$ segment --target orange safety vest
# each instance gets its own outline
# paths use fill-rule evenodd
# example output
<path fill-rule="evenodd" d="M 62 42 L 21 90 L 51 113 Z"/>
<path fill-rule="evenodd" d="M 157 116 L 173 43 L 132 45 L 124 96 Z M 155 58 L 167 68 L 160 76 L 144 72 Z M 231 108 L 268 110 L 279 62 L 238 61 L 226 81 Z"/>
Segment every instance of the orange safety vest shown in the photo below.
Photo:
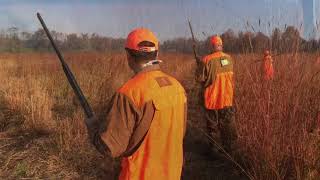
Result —
<path fill-rule="evenodd" d="M 183 161 L 183 142 L 185 127 L 185 110 L 186 98 L 184 89 L 177 80 L 167 75 L 159 70 L 153 71 L 140 73 L 126 83 L 119 91 L 119 92 L 124 94 L 132 100 L 135 106 L 140 108 L 145 102 L 152 101 L 156 110 L 149 129 L 143 141 L 136 151 L 131 156 L 123 158 L 121 164 L 122 168 L 119 179 L 124 180 L 178 180 L 181 176 Z"/>
<path fill-rule="evenodd" d="M 203 62 L 206 68 L 205 72 L 207 73 L 207 81 L 205 86 L 204 95 L 205 107 L 208 109 L 222 109 L 226 107 L 229 107 L 233 105 L 234 86 L 233 71 L 233 62 L 229 55 L 225 53 L 221 52 L 218 52 L 208 55 L 203 58 Z"/>
<path fill-rule="evenodd" d="M 269 54 L 268 56 L 265 56 L 264 59 L 264 64 L 263 68 L 264 72 L 264 78 L 265 80 L 269 80 L 273 79 L 274 75 L 274 71 L 272 62 L 272 58 Z"/>

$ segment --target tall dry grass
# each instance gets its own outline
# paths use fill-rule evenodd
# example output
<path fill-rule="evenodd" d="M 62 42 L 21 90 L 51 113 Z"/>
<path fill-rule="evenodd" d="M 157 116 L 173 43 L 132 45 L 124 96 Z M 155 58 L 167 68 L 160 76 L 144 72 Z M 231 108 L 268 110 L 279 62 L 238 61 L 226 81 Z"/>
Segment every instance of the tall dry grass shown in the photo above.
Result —
<path fill-rule="evenodd" d="M 238 146 L 241 157 L 238 161 L 253 179 L 315 179 L 320 176 L 320 153 L 319 117 L 320 109 L 320 76 L 312 77 L 320 68 L 315 65 L 316 56 L 311 54 L 283 55 L 275 58 L 275 65 L 276 75 L 274 81 L 266 83 L 260 77 L 260 64 L 255 62 L 259 55 L 234 55 L 235 62 L 236 86 L 235 106 L 237 110 L 236 119 L 239 136 Z M 94 159 L 89 157 L 96 153 L 87 141 L 86 131 L 83 122 L 83 113 L 69 86 L 57 60 L 54 54 L 0 54 L 0 89 L 11 108 L 18 110 L 24 115 L 24 130 L 49 134 L 55 141 L 58 150 L 61 157 L 73 159 L 73 165 L 82 168 L 81 164 Z M 79 83 L 84 93 L 98 115 L 103 115 L 104 107 L 115 90 L 121 86 L 132 74 L 127 66 L 124 54 L 80 53 L 70 53 L 65 56 Z M 195 64 L 190 55 L 172 54 L 164 54 L 159 58 L 165 61 L 162 66 L 164 70 L 181 81 L 187 90 L 189 98 L 189 131 L 193 131 L 193 128 L 203 128 L 205 123 L 198 103 L 199 99 L 197 86 L 193 79 Z"/>
<path fill-rule="evenodd" d="M 236 96 L 237 120 L 240 137 L 240 146 L 246 157 L 249 162 L 248 167 L 250 174 L 257 179 L 316 179 L 319 175 L 320 166 L 319 161 L 319 150 L 320 146 L 319 135 L 319 130 L 320 126 L 318 117 L 320 112 L 320 77 L 312 78 L 316 71 L 319 71 L 320 67 L 315 66 L 315 56 L 308 54 L 300 54 L 297 58 L 289 54 L 280 56 L 275 58 L 275 79 L 271 82 L 265 82 L 260 77 L 260 67 L 250 61 L 250 56 L 242 56 L 236 57 L 237 63 L 236 67 L 237 79 Z"/>

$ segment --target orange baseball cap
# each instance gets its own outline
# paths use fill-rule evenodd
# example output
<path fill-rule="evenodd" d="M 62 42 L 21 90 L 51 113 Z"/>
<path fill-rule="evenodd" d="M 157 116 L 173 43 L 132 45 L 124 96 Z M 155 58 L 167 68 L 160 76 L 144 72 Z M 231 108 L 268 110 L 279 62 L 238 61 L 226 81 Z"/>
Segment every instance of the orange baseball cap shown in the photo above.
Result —
<path fill-rule="evenodd" d="M 264 53 L 265 57 L 266 56 L 270 55 L 270 51 L 269 50 L 265 50 Z"/>
<path fill-rule="evenodd" d="M 221 40 L 220 36 L 215 35 L 217 36 L 212 36 L 210 40 L 212 45 L 223 45 L 222 38 Z"/>
<path fill-rule="evenodd" d="M 125 48 L 131 49 L 134 50 L 146 52 L 150 52 L 157 51 L 159 47 L 159 43 L 157 38 L 153 33 L 153 32 L 146 28 L 138 28 L 129 33 L 125 46 Z M 155 46 L 152 47 L 148 46 L 139 46 L 139 44 L 144 41 L 145 41 L 153 43 Z"/>

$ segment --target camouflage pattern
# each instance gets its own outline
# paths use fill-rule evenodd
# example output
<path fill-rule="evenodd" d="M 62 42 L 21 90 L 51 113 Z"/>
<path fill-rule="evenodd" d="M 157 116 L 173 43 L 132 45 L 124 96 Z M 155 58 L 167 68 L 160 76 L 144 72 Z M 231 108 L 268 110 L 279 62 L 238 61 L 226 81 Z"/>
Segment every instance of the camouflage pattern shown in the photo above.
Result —
<path fill-rule="evenodd" d="M 233 153 L 232 152 L 235 148 L 235 143 L 237 139 L 237 131 L 235 127 L 234 119 L 235 109 L 232 107 L 226 107 L 226 108 L 218 110 L 210 110 L 206 109 L 205 118 L 206 116 L 207 126 L 207 130 L 208 134 L 210 137 L 210 142 L 213 151 L 219 151 L 215 144 L 212 142 L 211 138 L 221 146 L 229 153 Z"/>

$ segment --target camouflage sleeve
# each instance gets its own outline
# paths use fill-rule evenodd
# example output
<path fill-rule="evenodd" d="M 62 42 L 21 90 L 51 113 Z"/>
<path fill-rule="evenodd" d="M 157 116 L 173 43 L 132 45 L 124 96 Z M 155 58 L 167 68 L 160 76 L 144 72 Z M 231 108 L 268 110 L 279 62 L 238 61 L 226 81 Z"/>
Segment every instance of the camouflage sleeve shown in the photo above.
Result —
<path fill-rule="evenodd" d="M 196 71 L 196 81 L 200 83 L 201 83 L 205 82 L 208 76 L 207 71 L 207 66 L 203 61 L 199 61 L 197 64 Z"/>
<path fill-rule="evenodd" d="M 129 151 L 135 148 L 141 142 L 148 130 L 150 126 L 153 115 L 155 110 L 152 103 L 148 103 L 140 109 L 136 107 L 130 99 L 125 95 L 120 93 L 116 93 L 113 98 L 110 105 L 108 112 L 107 117 L 99 120 L 99 124 L 95 131 L 91 133 L 91 141 L 95 146 L 98 151 L 104 153 L 105 155 L 107 151 L 112 157 L 118 157 L 124 155 L 129 149 Z"/>
<path fill-rule="evenodd" d="M 215 61 L 212 60 L 210 61 L 206 64 L 205 69 L 206 78 L 204 82 L 204 87 L 207 87 L 211 85 L 215 80 L 217 72 L 216 68 Z"/>

